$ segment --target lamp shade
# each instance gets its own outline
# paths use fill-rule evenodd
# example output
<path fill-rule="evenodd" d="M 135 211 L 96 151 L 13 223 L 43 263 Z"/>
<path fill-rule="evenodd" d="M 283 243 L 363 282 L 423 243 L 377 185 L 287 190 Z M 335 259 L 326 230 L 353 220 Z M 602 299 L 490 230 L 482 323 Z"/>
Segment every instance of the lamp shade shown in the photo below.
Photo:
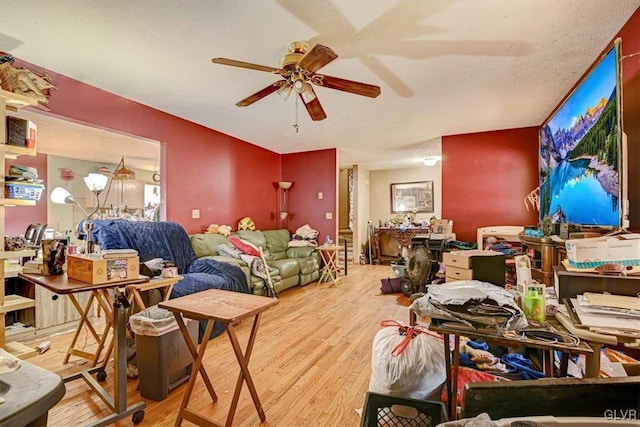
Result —
<path fill-rule="evenodd" d="M 104 175 L 97 173 L 89 173 L 88 176 L 84 177 L 84 181 L 89 190 L 93 192 L 101 192 L 105 188 L 108 181 L 108 177 Z"/>
<path fill-rule="evenodd" d="M 123 156 L 120 162 L 113 173 L 113 179 L 120 180 L 131 180 L 135 179 L 135 172 L 132 170 L 125 167 L 124 160 Z"/>
<path fill-rule="evenodd" d="M 283 182 L 278 182 L 279 187 L 284 190 L 288 190 L 293 184 L 293 182 L 289 182 L 281 181 Z"/>
<path fill-rule="evenodd" d="M 60 204 L 74 203 L 73 196 L 65 188 L 61 187 L 57 187 L 51 192 L 50 199 L 53 203 Z"/>

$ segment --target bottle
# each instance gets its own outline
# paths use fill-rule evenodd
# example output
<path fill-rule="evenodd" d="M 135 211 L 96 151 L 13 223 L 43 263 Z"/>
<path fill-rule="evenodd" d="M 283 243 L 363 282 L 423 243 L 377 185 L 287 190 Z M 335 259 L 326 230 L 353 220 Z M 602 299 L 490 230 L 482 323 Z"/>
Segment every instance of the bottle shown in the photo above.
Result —
<path fill-rule="evenodd" d="M 328 235 L 326 235 L 325 241 L 325 245 L 331 245 L 332 242 L 330 236 Z"/>
<path fill-rule="evenodd" d="M 540 295 L 535 287 L 529 287 L 526 294 L 523 298 L 523 311 L 525 315 L 528 319 L 532 319 L 537 321 L 541 323 L 545 323 L 545 309 L 544 298 Z"/>

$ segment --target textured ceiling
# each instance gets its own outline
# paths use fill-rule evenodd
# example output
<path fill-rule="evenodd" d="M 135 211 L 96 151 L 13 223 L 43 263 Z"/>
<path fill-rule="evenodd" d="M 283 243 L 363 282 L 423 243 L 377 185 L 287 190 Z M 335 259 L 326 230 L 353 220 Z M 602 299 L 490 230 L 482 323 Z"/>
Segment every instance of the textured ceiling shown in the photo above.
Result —
<path fill-rule="evenodd" d="M 188 1 L 166 0 L 97 1 L 72 0 L 46 1 L 2 0 L 0 4 L 0 50 L 57 72 L 280 153 L 287 153 L 335 147 L 340 149 L 340 165 L 359 164 L 372 169 L 415 166 L 427 155 L 439 154 L 440 136 L 540 125 L 640 5 L 640 0 L 442 1 Z M 379 85 L 383 93 L 375 100 L 325 88 L 315 89 L 328 117 L 323 121 L 312 123 L 302 105 L 298 106 L 299 133 L 295 133 L 296 103 L 293 96 L 286 102 L 274 94 L 242 109 L 233 104 L 278 79 L 268 73 L 212 64 L 212 57 L 224 57 L 275 67 L 290 42 L 298 40 L 329 45 L 340 57 L 320 70 L 329 75 Z"/>

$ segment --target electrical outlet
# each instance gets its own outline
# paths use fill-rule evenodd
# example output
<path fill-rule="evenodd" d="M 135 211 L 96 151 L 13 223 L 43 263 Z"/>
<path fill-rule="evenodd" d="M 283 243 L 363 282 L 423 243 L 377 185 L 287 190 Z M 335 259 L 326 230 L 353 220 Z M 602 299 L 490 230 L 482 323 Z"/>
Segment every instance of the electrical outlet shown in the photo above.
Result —
<path fill-rule="evenodd" d="M 326 212 L 325 216 L 327 220 L 331 220 L 332 218 L 332 212 Z"/>
<path fill-rule="evenodd" d="M 192 219 L 199 219 L 200 217 L 200 211 L 197 209 L 193 209 L 192 212 Z"/>
<path fill-rule="evenodd" d="M 322 200 L 323 198 L 323 192 L 318 192 L 317 196 L 319 200 Z"/>

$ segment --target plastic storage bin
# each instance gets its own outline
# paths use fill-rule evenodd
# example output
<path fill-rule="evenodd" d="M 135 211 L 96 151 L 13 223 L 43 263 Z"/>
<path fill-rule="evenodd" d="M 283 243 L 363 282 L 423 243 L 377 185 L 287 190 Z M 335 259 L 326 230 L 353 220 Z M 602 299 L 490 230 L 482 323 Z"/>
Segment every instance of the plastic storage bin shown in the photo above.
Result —
<path fill-rule="evenodd" d="M 445 414 L 445 406 L 440 402 L 423 401 L 368 392 L 363 410 L 360 427 L 375 427 L 379 426 L 392 427 L 397 426 L 428 427 L 435 426 L 448 420 Z"/>
<path fill-rule="evenodd" d="M 156 306 L 152 306 L 135 314 L 130 317 L 130 324 L 135 336 L 140 395 L 151 400 L 164 400 L 170 391 L 188 379 L 190 375 L 193 359 L 172 313 Z M 186 326 L 193 342 L 197 342 L 198 334 L 198 322 L 185 319 Z"/>

